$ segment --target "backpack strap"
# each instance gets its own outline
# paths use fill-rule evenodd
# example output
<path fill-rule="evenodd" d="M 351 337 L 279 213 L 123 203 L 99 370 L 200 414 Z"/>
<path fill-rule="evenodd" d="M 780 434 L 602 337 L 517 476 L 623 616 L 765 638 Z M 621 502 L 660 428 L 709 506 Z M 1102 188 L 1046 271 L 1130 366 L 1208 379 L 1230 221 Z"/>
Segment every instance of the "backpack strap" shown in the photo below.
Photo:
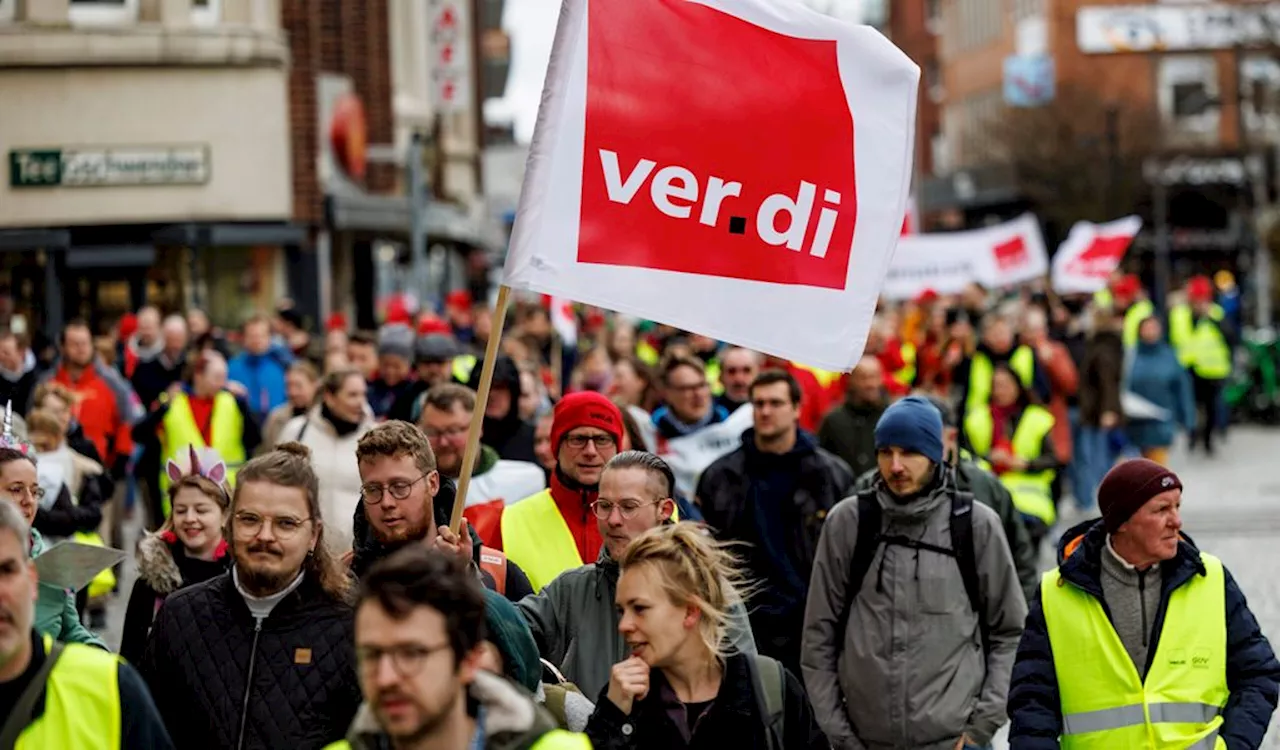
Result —
<path fill-rule="evenodd" d="M 506 592 L 507 572 L 507 558 L 503 552 L 483 545 L 480 549 L 479 562 L 479 567 L 493 578 L 495 586 L 493 591 L 505 596 Z"/>
<path fill-rule="evenodd" d="M 780 662 L 762 655 L 754 655 L 750 664 L 757 703 L 766 733 L 769 750 L 784 750 L 785 726 L 785 672 Z"/>
<path fill-rule="evenodd" d="M 990 650 L 990 635 L 981 593 L 977 568 L 975 545 L 973 535 L 973 514 L 974 494 L 967 492 L 953 491 L 951 498 L 951 515 L 949 524 L 952 546 L 966 592 L 972 608 L 978 620 L 985 656 Z"/>
<path fill-rule="evenodd" d="M 880 543 L 881 519 L 881 510 L 873 489 L 858 493 L 855 500 L 858 504 L 858 524 L 854 548 L 845 589 L 845 595 L 835 635 L 837 643 L 843 643 L 853 603 L 859 593 L 864 579 L 871 566 Z"/>

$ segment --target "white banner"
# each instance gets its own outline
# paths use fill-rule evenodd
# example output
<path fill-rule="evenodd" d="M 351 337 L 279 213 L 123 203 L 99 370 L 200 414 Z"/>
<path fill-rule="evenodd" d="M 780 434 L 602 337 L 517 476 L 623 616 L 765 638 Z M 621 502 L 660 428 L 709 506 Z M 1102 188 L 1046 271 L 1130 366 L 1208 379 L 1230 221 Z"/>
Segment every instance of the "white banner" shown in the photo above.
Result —
<path fill-rule="evenodd" d="M 919 68 L 876 30 L 830 18 L 787 0 L 563 0 L 505 270 L 505 283 L 514 288 L 562 297 L 679 327 L 767 353 L 833 370 L 849 370 L 859 359 L 892 251 L 902 228 L 910 183 Z"/>
<path fill-rule="evenodd" d="M 677 491 L 692 503 L 697 481 L 702 472 L 716 460 L 740 446 L 742 434 L 753 425 L 752 406 L 748 404 L 738 408 L 723 422 L 703 428 L 691 435 L 668 440 L 658 435 L 649 413 L 635 406 L 628 407 L 650 451 L 663 458 L 670 466 L 676 479 Z"/>
<path fill-rule="evenodd" d="M 1075 224 L 1053 258 L 1052 285 L 1055 291 L 1062 294 L 1079 293 L 1091 293 L 1104 289 L 1110 276 L 1119 266 L 1127 250 L 1143 225 L 1139 216 L 1130 216 L 1103 224 L 1082 221 Z"/>
<path fill-rule="evenodd" d="M 1076 13 L 1078 47 L 1085 53 L 1115 53 L 1189 51 L 1229 49 L 1239 46 L 1272 46 L 1280 43 L 1280 3 L 1253 3 L 1237 5 L 1193 3 L 1081 7 Z"/>
<path fill-rule="evenodd" d="M 1042 277 L 1048 273 L 1048 256 L 1036 217 L 1028 213 L 1003 224 L 966 231 L 905 236 L 900 239 L 881 295 L 890 300 L 912 299 L 927 288 L 941 294 L 952 294 L 960 291 L 967 283 L 976 282 L 988 288 L 1000 288 Z"/>

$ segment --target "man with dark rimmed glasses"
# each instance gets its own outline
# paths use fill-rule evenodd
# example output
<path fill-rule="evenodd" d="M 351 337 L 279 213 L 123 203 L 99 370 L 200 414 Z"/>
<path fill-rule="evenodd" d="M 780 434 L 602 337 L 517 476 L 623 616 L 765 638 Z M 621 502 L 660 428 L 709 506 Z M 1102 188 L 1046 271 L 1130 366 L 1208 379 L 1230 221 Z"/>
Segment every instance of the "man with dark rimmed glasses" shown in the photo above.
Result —
<path fill-rule="evenodd" d="M 460 534 L 455 534 L 445 525 L 454 495 L 451 482 L 441 477 L 433 450 L 425 434 L 415 426 L 404 421 L 392 420 L 377 426 L 364 435 L 357 444 L 356 456 L 362 484 L 356 531 L 356 547 L 350 566 L 356 575 L 363 575 L 374 562 L 407 545 L 421 543 L 455 554 L 471 562 L 484 585 L 515 602 L 533 591 L 525 574 L 499 551 L 482 546 L 478 538 L 473 536 L 465 520 Z M 438 494 L 448 505 L 437 514 L 434 504 Z"/>

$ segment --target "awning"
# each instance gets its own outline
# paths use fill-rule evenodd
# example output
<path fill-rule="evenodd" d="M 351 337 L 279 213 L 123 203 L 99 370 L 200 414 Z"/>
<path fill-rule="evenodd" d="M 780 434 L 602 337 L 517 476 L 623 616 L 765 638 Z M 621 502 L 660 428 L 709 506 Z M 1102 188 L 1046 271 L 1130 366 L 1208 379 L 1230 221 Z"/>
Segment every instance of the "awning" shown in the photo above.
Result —
<path fill-rule="evenodd" d="M 0 229 L 0 251 L 29 251 L 43 249 L 59 249 L 67 247 L 71 241 L 70 231 L 65 230 L 43 229 Z"/>
<path fill-rule="evenodd" d="M 339 231 L 368 232 L 407 238 L 412 230 L 408 198 L 404 196 L 380 195 L 350 188 L 339 188 L 328 193 L 326 197 L 326 212 L 330 228 Z M 456 205 L 434 201 L 425 206 L 425 224 L 429 239 L 436 239 L 457 242 L 488 250 L 493 250 L 493 237 L 487 235 L 484 226 Z"/>
<path fill-rule="evenodd" d="M 919 193 L 920 210 L 928 212 L 950 209 L 969 209 L 1015 202 L 1021 198 L 1015 171 L 1009 165 L 987 165 L 966 169 L 958 170 L 949 174 L 924 180 Z"/>
<path fill-rule="evenodd" d="M 273 246 L 293 246 L 306 244 L 308 237 L 307 228 L 286 222 L 254 223 L 217 223 L 192 222 L 161 227 L 152 234 L 152 240 L 159 245 L 178 245 L 192 247 L 247 247 L 264 245 Z"/>

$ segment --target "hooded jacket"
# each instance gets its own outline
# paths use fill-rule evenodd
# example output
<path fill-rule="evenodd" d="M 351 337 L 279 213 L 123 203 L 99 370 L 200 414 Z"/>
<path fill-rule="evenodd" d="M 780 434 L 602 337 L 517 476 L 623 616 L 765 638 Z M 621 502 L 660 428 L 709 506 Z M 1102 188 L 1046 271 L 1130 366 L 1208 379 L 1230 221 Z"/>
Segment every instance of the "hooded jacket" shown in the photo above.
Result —
<path fill-rule="evenodd" d="M 1227 649 L 1226 678 L 1230 695 L 1223 714 L 1224 721 L 1219 736 L 1231 750 L 1254 749 L 1261 747 L 1280 695 L 1280 664 L 1230 572 L 1224 569 L 1225 612 L 1204 615 L 1226 617 Z M 1030 610 L 1014 665 L 1008 705 L 1011 722 L 1010 745 L 1020 750 L 1059 749 L 1062 719 L 1054 656 L 1038 591 Z M 1102 521 L 1094 519 L 1079 524 L 1063 535 L 1058 546 L 1058 569 L 1068 585 L 1075 585 L 1099 600 L 1109 619 L 1113 617 L 1103 596 L 1101 562 L 1107 535 Z M 1161 594 L 1148 648 L 1147 667 L 1155 656 L 1172 592 L 1205 571 L 1193 542 L 1184 534 L 1175 557 L 1161 564 Z"/>
<path fill-rule="evenodd" d="M 1038 587 L 1039 575 L 1038 560 L 1040 551 L 1032 542 L 1026 525 L 1016 508 L 1008 490 L 995 476 L 972 461 L 962 459 L 955 467 L 956 486 L 959 491 L 972 493 L 976 501 L 992 509 L 998 516 L 1016 568 L 1019 582 L 1028 602 Z M 873 488 L 879 473 L 879 469 L 872 469 L 859 477 L 855 492 L 860 493 Z"/>
<path fill-rule="evenodd" d="M 468 688 L 468 698 L 473 707 L 483 708 L 484 750 L 590 750 L 583 737 L 558 730 L 555 720 L 523 690 L 505 678 L 481 671 L 476 673 L 474 681 Z M 372 709 L 366 704 L 361 706 L 344 740 L 328 746 L 327 750 L 391 750 L 391 741 L 379 725 Z"/>
<path fill-rule="evenodd" d="M 852 497 L 838 504 L 827 517 L 818 546 L 805 616 L 802 650 L 803 675 L 817 716 L 834 748 L 842 749 L 917 748 L 923 750 L 951 750 L 963 733 L 977 745 L 986 745 L 1004 721 L 1009 676 L 1026 609 L 1013 563 L 996 513 L 978 502 L 972 506 L 973 539 L 984 613 L 973 612 L 955 556 L 898 545 L 879 545 L 858 591 L 850 591 L 848 577 L 858 532 L 858 502 Z M 897 535 L 950 550 L 950 499 L 955 487 L 937 476 L 921 493 L 904 499 L 895 498 L 880 479 L 875 485 L 885 535 Z M 986 618 L 991 648 L 984 655 L 979 618 Z M 847 597 L 854 597 L 843 633 L 837 628 Z"/>
<path fill-rule="evenodd" d="M 549 583 L 540 592 L 520 600 L 518 607 L 527 622 L 542 657 L 557 667 L 569 681 L 575 684 L 588 696 L 597 696 L 608 684 L 612 667 L 630 657 L 630 651 L 618 629 L 620 617 L 615 604 L 619 567 L 603 547 L 596 562 L 565 572 Z M 755 656 L 756 648 L 745 606 L 738 604 L 729 610 L 730 624 L 728 637 L 731 651 Z"/>
<path fill-rule="evenodd" d="M 326 519 L 326 543 L 336 555 L 340 555 L 352 546 L 353 530 L 347 523 L 353 506 L 359 511 L 361 483 L 356 451 L 358 441 L 375 425 L 372 410 L 366 407 L 353 431 L 341 435 L 330 419 L 326 417 L 329 410 L 321 403 L 316 405 L 305 415 L 290 420 L 281 431 L 280 442 L 299 441 L 311 450 L 311 461 L 319 480 L 319 500 L 322 518 Z"/>
<path fill-rule="evenodd" d="M 140 663 L 155 614 L 168 595 L 181 588 L 208 580 L 228 571 L 230 562 L 229 548 L 225 540 L 221 541 L 215 550 L 213 561 L 208 561 L 187 557 L 184 546 L 172 531 L 159 534 L 145 534 L 139 542 L 136 558 L 138 575 L 128 602 L 122 632 L 120 655 L 131 663 Z"/>
<path fill-rule="evenodd" d="M 522 393 L 519 370 L 514 361 L 508 356 L 500 355 L 495 361 L 491 388 L 507 389 L 511 395 L 509 412 L 501 418 L 484 417 L 482 434 L 484 442 L 495 449 L 503 459 L 537 463 L 537 458 L 533 450 L 534 440 L 534 426 L 520 419 L 519 412 L 519 403 Z M 478 391 L 480 377 L 483 369 L 480 362 L 471 371 L 469 387 Z"/>

